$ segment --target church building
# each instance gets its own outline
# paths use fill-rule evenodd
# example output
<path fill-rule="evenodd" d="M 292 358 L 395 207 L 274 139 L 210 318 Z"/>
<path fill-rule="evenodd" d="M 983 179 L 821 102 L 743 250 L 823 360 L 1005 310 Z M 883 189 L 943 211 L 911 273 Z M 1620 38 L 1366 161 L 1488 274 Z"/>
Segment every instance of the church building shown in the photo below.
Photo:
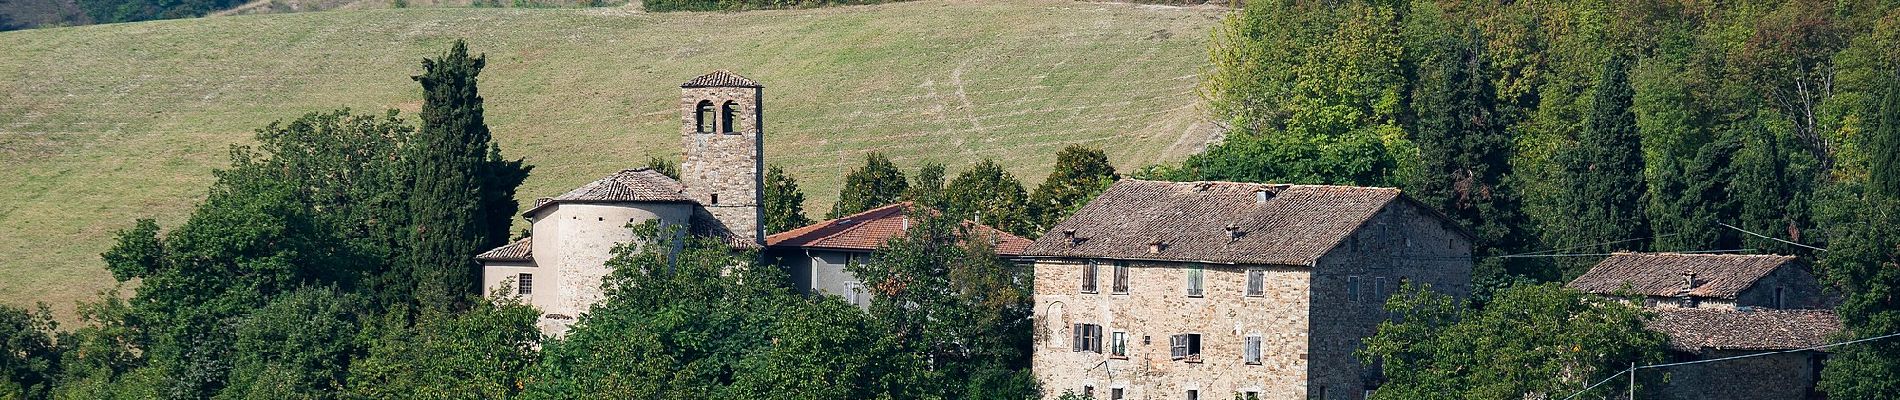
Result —
<path fill-rule="evenodd" d="M 531 235 L 475 257 L 481 263 L 484 294 L 512 285 L 511 293 L 544 313 L 538 324 L 544 332 L 558 334 L 602 297 L 601 282 L 609 271 L 605 265 L 616 245 L 636 240 L 628 227 L 650 221 L 686 227 L 691 234 L 721 238 L 736 249 L 760 249 L 764 241 L 762 218 L 762 84 L 721 69 L 681 84 L 681 141 L 683 157 L 678 181 L 650 168 L 625 169 L 557 196 L 538 199 L 523 215 L 531 224 Z"/>

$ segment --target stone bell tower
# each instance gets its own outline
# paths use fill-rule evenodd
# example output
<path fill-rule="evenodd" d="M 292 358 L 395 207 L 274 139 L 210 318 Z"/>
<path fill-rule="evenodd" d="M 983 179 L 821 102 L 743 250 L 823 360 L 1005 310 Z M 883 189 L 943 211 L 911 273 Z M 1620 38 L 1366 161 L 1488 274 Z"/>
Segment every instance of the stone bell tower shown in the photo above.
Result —
<path fill-rule="evenodd" d="M 762 216 L 762 85 L 726 70 L 718 70 L 695 78 L 681 85 L 683 161 L 681 165 L 681 181 L 689 198 L 698 202 L 710 217 L 721 226 L 711 227 L 729 236 L 732 245 L 762 247 L 764 239 Z"/>

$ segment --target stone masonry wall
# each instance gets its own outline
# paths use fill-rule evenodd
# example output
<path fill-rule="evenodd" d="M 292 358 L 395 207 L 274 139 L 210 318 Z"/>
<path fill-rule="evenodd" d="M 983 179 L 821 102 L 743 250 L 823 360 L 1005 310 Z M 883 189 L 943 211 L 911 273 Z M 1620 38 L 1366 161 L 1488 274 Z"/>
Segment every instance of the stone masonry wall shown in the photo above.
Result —
<path fill-rule="evenodd" d="M 1198 390 L 1202 399 L 1230 399 L 1238 391 L 1258 391 L 1263 399 L 1296 399 L 1304 397 L 1307 362 L 1307 271 L 1306 267 L 1131 262 L 1127 294 L 1113 293 L 1113 262 L 1100 262 L 1096 293 L 1081 293 L 1081 260 L 1039 260 L 1034 267 L 1036 316 L 1033 371 L 1044 386 L 1044 398 L 1055 398 L 1067 390 L 1080 393 L 1085 385 L 1094 387 L 1096 397 L 1106 399 L 1112 388 L 1124 388 L 1125 399 L 1183 399 L 1187 390 Z M 1104 353 L 1071 351 L 1072 325 L 1078 323 L 1102 324 Z M 1170 335 L 1195 332 L 1203 336 L 1200 362 L 1171 360 Z M 1266 270 L 1266 296 L 1245 297 L 1246 269 Z M 1262 364 L 1250 365 L 1242 361 L 1245 336 L 1262 335 Z M 1191 297 L 1186 294 L 1188 268 L 1203 266 L 1203 297 Z M 1119 331 L 1128 334 L 1127 358 L 1111 357 L 1111 334 Z"/>
<path fill-rule="evenodd" d="M 1740 359 L 1717 363 L 1694 364 L 1667 368 L 1660 371 L 1647 370 L 1643 373 L 1663 373 L 1666 378 L 1659 388 L 1650 392 L 1664 394 L 1662 398 L 1684 400 L 1709 399 L 1748 400 L 1791 399 L 1824 399 L 1814 389 L 1818 376 L 1817 364 L 1822 352 L 1798 352 Z M 1752 353 L 1733 351 L 1713 351 L 1698 355 L 1678 354 L 1679 361 L 1720 358 Z"/>
<path fill-rule="evenodd" d="M 1397 291 L 1402 282 L 1429 284 L 1432 290 L 1462 298 L 1469 294 L 1472 264 L 1469 241 L 1418 206 L 1406 201 L 1395 201 L 1373 217 L 1357 231 L 1322 258 L 1313 270 L 1311 312 L 1311 398 L 1339 399 L 1358 400 L 1380 379 L 1378 371 L 1362 365 L 1354 354 L 1364 338 L 1374 335 L 1378 324 L 1389 316 L 1383 309 L 1386 298 Z"/>
<path fill-rule="evenodd" d="M 681 166 L 681 181 L 689 197 L 695 200 L 728 231 L 738 236 L 751 238 L 756 243 L 763 243 L 762 202 L 762 88 L 711 87 L 713 88 L 682 88 L 681 107 L 683 156 Z M 720 107 L 729 101 L 740 107 L 734 120 L 733 134 L 724 133 L 716 123 L 712 133 L 697 133 L 697 104 L 703 100 L 713 103 L 712 119 L 720 120 Z"/>
<path fill-rule="evenodd" d="M 1759 280 L 1749 288 L 1737 294 L 1736 305 L 1770 308 L 1776 308 L 1774 300 L 1776 288 L 1782 288 L 1783 305 L 1778 308 L 1800 309 L 1830 308 L 1832 302 L 1828 300 L 1816 278 L 1801 265 L 1797 264 L 1785 265 Z"/>

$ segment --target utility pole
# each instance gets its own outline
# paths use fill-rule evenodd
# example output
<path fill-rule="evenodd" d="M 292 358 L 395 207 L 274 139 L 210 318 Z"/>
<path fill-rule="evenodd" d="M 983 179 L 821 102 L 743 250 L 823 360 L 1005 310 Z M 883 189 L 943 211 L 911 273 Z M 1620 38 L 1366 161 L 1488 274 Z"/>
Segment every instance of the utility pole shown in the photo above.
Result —
<path fill-rule="evenodd" d="M 1629 386 L 1629 400 L 1635 400 L 1636 376 L 1635 377 L 1636 363 L 1632 360 L 1628 373 L 1630 379 Z"/>

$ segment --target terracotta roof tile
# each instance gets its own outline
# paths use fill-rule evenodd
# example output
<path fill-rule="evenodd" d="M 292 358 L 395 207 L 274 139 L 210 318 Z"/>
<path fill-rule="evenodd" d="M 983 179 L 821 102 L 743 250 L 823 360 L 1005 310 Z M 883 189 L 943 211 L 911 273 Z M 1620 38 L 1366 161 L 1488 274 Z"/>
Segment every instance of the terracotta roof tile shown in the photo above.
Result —
<path fill-rule="evenodd" d="M 1607 294 L 1619 292 L 1627 285 L 1632 293 L 1650 296 L 1680 296 L 1685 295 L 1708 298 L 1731 299 L 1774 270 L 1795 260 L 1794 256 L 1762 255 L 1653 253 L 1617 253 L 1601 261 L 1584 274 L 1568 283 L 1568 287 L 1593 293 Z M 1695 273 L 1696 284 L 1695 288 L 1686 288 L 1683 273 Z"/>
<path fill-rule="evenodd" d="M 522 261 L 533 262 L 531 251 L 532 247 L 532 237 L 527 237 L 515 241 L 480 254 L 475 257 L 476 260 L 487 261 Z"/>
<path fill-rule="evenodd" d="M 909 202 L 901 202 L 880 207 L 840 218 L 823 221 L 766 237 L 767 246 L 774 247 L 823 248 L 869 251 L 875 250 L 891 239 L 901 235 L 906 228 L 906 211 L 915 206 Z M 983 225 L 965 221 L 965 225 L 984 235 L 999 239 L 995 250 L 1000 256 L 1019 256 L 1031 242 L 1026 239 Z"/>
<path fill-rule="evenodd" d="M 725 87 L 737 87 L 762 88 L 762 85 L 752 80 L 723 69 L 720 69 L 707 74 L 696 77 L 681 85 L 682 88 Z"/>
<path fill-rule="evenodd" d="M 684 187 L 677 181 L 649 168 L 638 168 L 625 170 L 581 186 L 566 193 L 546 200 L 538 199 L 533 207 L 523 214 L 531 215 L 550 204 L 584 202 L 693 202 L 683 193 Z"/>
<path fill-rule="evenodd" d="M 1708 309 L 1657 309 L 1655 318 L 1648 322 L 1648 326 L 1669 336 L 1671 347 L 1681 351 L 1698 352 L 1706 350 L 1784 350 L 1804 348 L 1825 344 L 1828 337 L 1842 329 L 1841 321 L 1832 310 L 1782 310 L 1776 309 L 1730 310 Z"/>
<path fill-rule="evenodd" d="M 1228 182 L 1168 182 L 1125 179 L 1118 182 L 1066 220 L 1058 224 L 1025 251 L 1028 256 L 1159 260 L 1248 264 L 1311 265 L 1393 200 L 1402 198 L 1399 189 L 1316 185 L 1284 185 Z M 1256 191 L 1266 192 L 1266 202 L 1258 201 Z M 1161 244 L 1160 252 L 1150 251 L 1153 243 Z M 1238 236 L 1228 233 L 1231 226 Z"/>

